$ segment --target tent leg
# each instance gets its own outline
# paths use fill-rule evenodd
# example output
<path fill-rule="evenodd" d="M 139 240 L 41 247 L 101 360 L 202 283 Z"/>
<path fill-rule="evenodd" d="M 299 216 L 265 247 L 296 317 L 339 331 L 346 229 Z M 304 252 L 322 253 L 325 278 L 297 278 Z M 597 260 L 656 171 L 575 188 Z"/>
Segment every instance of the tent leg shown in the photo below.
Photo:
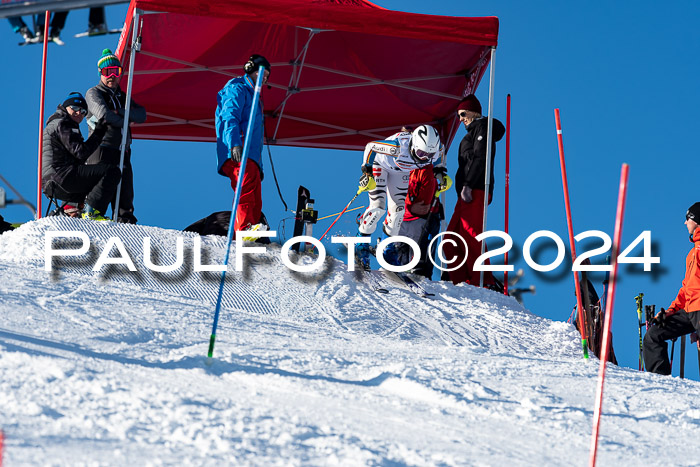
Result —
<path fill-rule="evenodd" d="M 131 54 L 129 61 L 129 73 L 128 71 L 129 80 L 127 88 L 126 103 L 122 133 L 122 138 L 120 146 L 120 165 L 119 163 L 120 172 L 123 172 L 127 138 L 129 129 L 129 121 L 132 91 L 134 78 L 133 73 L 136 53 L 140 50 L 140 30 L 141 26 L 140 21 L 142 10 L 135 8 L 132 25 L 133 31 L 132 35 Z M 113 210 L 113 221 L 117 221 L 118 217 L 122 182 L 121 178 L 117 188 L 115 204 Z"/>
<path fill-rule="evenodd" d="M 492 142 L 493 114 L 494 110 L 493 107 L 495 79 L 495 70 L 496 48 L 492 46 L 491 50 L 490 67 L 489 100 L 488 107 L 487 147 L 486 156 L 485 190 L 484 199 L 484 208 L 482 232 L 486 232 L 487 220 L 487 213 L 490 187 L 491 169 Z M 480 271 L 480 287 L 484 286 L 484 271 Z M 485 251 L 486 245 L 485 241 L 482 240 L 481 251 L 482 256 Z"/>

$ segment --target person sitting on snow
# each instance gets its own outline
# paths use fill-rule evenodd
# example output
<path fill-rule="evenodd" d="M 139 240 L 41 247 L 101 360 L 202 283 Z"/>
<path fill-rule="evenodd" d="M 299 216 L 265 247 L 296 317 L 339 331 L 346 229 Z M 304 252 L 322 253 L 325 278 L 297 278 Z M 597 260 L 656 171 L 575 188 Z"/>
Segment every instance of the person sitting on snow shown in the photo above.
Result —
<path fill-rule="evenodd" d="M 85 194 L 85 201 L 82 217 L 86 219 L 107 220 L 103 215 L 116 191 L 121 175 L 118 166 L 101 163 L 93 165 L 84 165 L 87 158 L 98 148 L 107 130 L 107 123 L 102 119 L 97 122 L 90 137 L 85 141 L 80 130 L 80 124 L 87 113 L 87 104 L 85 99 L 79 92 L 72 92 L 49 118 L 43 133 L 42 150 L 42 188 L 49 197 L 53 195 L 49 186 L 51 182 L 58 185 L 61 190 L 69 194 Z"/>
<path fill-rule="evenodd" d="M 234 231 L 254 230 L 268 230 L 262 214 L 262 199 L 261 184 L 263 177 L 262 150 L 264 141 L 264 123 L 262 97 L 256 110 L 251 108 L 260 65 L 264 67 L 263 84 L 267 83 L 270 72 L 270 64 L 266 58 L 260 55 L 253 54 L 244 66 L 245 75 L 228 81 L 217 95 L 216 121 L 217 147 L 217 170 L 219 174 L 230 178 L 231 187 L 235 191 L 240 171 L 243 152 L 243 139 L 246 134 L 251 113 L 254 112 L 246 166 L 242 183 L 238 206 L 234 222 Z"/>
<path fill-rule="evenodd" d="M 401 131 L 384 140 L 370 142 L 366 145 L 363 156 L 362 173 L 359 184 L 360 191 L 367 191 L 370 199 L 369 205 L 358 221 L 359 225 L 358 236 L 372 236 L 382 216 L 386 213 L 383 225 L 384 234 L 391 236 L 398 234 L 403 218 L 404 205 L 409 183 L 409 175 L 411 171 L 441 159 L 444 149 L 437 130 L 429 125 L 421 125 L 412 132 Z M 370 245 L 366 243 L 356 245 L 356 259 L 364 269 L 369 270 Z"/>
<path fill-rule="evenodd" d="M 668 308 L 658 313 L 652 324 L 647 331 L 643 341 L 643 350 L 645 367 L 647 371 L 665 375 L 671 375 L 671 367 L 668 356 L 666 341 L 695 332 L 700 333 L 700 219 L 700 202 L 696 202 L 687 210 L 685 224 L 689 234 L 690 241 L 694 244 L 686 258 L 686 273 L 680 289 L 675 299 Z"/>

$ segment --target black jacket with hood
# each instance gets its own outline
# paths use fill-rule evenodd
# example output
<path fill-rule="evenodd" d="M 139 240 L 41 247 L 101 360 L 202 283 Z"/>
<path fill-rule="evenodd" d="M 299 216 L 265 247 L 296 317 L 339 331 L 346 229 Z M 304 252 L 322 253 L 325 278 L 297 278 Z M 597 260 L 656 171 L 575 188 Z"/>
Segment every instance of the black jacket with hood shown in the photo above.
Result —
<path fill-rule="evenodd" d="M 472 189 L 485 190 L 487 139 L 488 117 L 480 117 L 467 126 L 467 134 L 460 143 L 459 152 L 459 165 L 455 179 L 455 187 L 458 195 L 465 185 Z M 496 144 L 505 135 L 505 128 L 501 122 L 494 118 L 492 130 L 493 134 L 492 140 L 491 161 L 490 191 L 489 195 L 492 196 L 494 188 L 494 163 Z"/>
<path fill-rule="evenodd" d="M 79 124 L 74 121 L 63 106 L 59 105 L 56 111 L 47 121 L 42 140 L 42 188 L 44 188 L 47 182 L 53 180 L 60 185 L 68 174 L 75 166 L 83 165 L 85 161 L 99 146 L 105 134 L 106 124 L 102 129 L 93 131 L 88 139 L 84 140 L 80 130 Z"/>

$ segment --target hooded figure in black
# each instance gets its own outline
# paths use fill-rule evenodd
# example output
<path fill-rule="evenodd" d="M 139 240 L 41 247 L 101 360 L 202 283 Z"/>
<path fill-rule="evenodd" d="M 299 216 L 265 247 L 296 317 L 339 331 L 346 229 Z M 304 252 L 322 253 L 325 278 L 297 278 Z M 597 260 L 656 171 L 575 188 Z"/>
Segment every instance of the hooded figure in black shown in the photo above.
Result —
<path fill-rule="evenodd" d="M 85 142 L 79 126 L 87 112 L 87 103 L 80 93 L 72 92 L 48 120 L 44 131 L 42 145 L 42 188 L 45 193 L 60 198 L 61 191 L 73 198 L 85 198 L 83 218 L 93 218 L 102 217 L 116 191 L 120 178 L 119 168 L 105 164 L 84 165 L 85 160 L 97 149 L 108 129 L 103 121 L 98 122 L 91 136 Z"/>
<path fill-rule="evenodd" d="M 454 184 L 459 197 L 447 230 L 456 233 L 464 239 L 467 245 L 468 256 L 461 241 L 457 240 L 457 246 L 445 244 L 444 252 L 446 258 L 454 257 L 458 260 L 447 267 L 459 265 L 466 256 L 464 264 L 455 270 L 443 275 L 443 279 L 449 279 L 455 284 L 463 282 L 478 286 L 480 282 L 480 272 L 473 270 L 475 260 L 481 253 L 481 242 L 476 241 L 475 237 L 482 233 L 483 228 L 485 189 L 485 181 L 487 158 L 488 118 L 482 115 L 481 105 L 475 95 L 471 94 L 461 100 L 457 110 L 459 119 L 465 126 L 467 133 L 459 145 L 459 164 Z M 489 203 L 491 202 L 494 186 L 494 164 L 496 143 L 505 135 L 505 128 L 501 122 L 494 118 L 492 123 L 491 172 L 490 176 Z M 496 287 L 495 281 L 490 271 L 484 271 L 484 287 Z"/>

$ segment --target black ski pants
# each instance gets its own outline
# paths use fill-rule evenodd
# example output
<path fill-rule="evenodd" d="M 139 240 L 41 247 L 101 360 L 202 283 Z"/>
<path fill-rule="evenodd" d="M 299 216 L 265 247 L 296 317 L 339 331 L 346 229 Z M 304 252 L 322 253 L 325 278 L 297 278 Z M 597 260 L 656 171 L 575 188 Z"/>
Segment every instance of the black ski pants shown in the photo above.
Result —
<path fill-rule="evenodd" d="M 76 165 L 65 177 L 60 186 L 65 191 L 69 193 L 87 193 L 85 202 L 95 209 L 104 214 L 117 189 L 120 178 L 119 168 L 117 166 L 102 163 L 93 165 Z"/>
<path fill-rule="evenodd" d="M 124 163 L 121 180 L 121 192 L 119 204 L 118 221 L 128 223 L 136 224 L 137 220 L 134 215 L 134 207 L 133 203 L 134 197 L 133 172 L 130 157 L 131 153 L 130 148 L 125 151 Z M 119 167 L 121 153 L 119 149 L 110 147 L 100 146 L 86 161 L 87 164 L 94 164 L 103 163 Z M 115 194 L 110 203 L 114 212 L 116 200 L 116 189 Z"/>
<path fill-rule="evenodd" d="M 688 313 L 681 309 L 680 311 L 672 315 L 665 317 L 663 327 L 652 325 L 647 331 L 643 341 L 643 350 L 645 367 L 647 371 L 660 374 L 667 375 L 671 375 L 671 367 L 668 355 L 668 345 L 666 341 L 697 331 L 700 333 L 700 311 Z"/>

